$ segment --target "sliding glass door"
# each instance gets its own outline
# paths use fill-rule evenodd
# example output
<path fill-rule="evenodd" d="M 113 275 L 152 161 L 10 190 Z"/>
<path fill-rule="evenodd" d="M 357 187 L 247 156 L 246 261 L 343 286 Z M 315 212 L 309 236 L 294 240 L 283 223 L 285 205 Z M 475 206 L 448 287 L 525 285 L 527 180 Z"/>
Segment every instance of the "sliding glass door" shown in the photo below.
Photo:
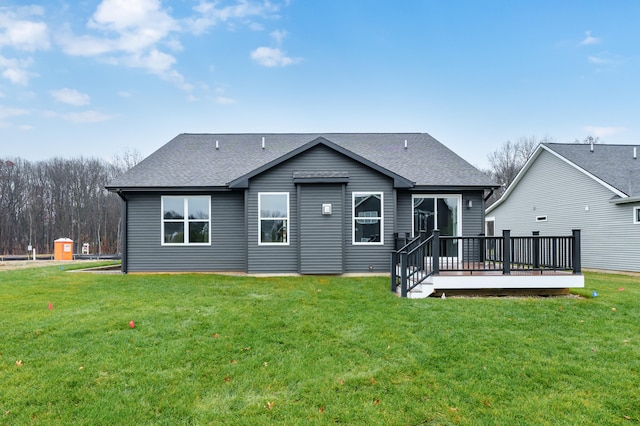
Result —
<path fill-rule="evenodd" d="M 440 229 L 440 236 L 457 236 L 461 235 L 461 195 L 412 195 L 413 215 L 413 235 L 417 236 L 420 231 L 426 231 L 428 237 L 434 229 Z M 441 255 L 449 257 L 458 257 L 458 247 L 457 240 L 448 240 Z"/>

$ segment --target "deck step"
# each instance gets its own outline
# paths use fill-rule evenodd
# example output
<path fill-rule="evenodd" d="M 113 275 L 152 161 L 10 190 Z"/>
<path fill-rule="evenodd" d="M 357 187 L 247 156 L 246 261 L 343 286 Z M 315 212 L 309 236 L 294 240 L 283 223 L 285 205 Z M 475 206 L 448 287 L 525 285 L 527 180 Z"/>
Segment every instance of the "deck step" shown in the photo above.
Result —
<path fill-rule="evenodd" d="M 433 285 L 426 283 L 421 283 L 416 287 L 408 292 L 407 298 L 417 299 L 424 298 L 428 297 L 435 292 L 435 288 Z M 400 293 L 400 289 L 398 286 L 397 292 Z"/>

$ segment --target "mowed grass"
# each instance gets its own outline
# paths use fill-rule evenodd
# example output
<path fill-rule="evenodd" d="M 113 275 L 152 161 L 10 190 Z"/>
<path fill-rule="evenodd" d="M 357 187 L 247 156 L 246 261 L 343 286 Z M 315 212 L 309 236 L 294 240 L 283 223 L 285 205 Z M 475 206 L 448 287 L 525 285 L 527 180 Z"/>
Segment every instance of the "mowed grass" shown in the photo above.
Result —
<path fill-rule="evenodd" d="M 387 278 L 307 277 L 260 278 L 198 274 L 176 275 L 105 275 L 66 272 L 53 267 L 0 272 L 0 424 L 222 424 L 245 425 L 270 424 L 376 424 L 395 425 L 480 424 L 637 424 L 640 420 L 640 278 L 621 275 L 586 274 L 586 288 L 572 297 L 538 298 L 459 298 L 411 300 L 397 298 L 389 292 Z"/>

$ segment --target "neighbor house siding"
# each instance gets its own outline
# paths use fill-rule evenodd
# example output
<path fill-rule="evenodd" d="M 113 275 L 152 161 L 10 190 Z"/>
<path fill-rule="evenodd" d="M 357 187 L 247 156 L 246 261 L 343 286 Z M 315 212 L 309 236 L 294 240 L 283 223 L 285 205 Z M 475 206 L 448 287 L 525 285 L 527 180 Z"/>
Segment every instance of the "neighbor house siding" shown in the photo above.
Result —
<path fill-rule="evenodd" d="M 244 247 L 243 198 L 242 192 L 217 192 L 199 195 L 211 195 L 211 224 L 210 235 L 211 245 L 195 246 L 161 246 L 161 194 L 157 193 L 138 194 L 132 193 L 127 194 L 128 203 L 127 268 L 127 272 L 165 271 L 169 272 L 184 271 L 245 271 L 246 267 Z"/>
<path fill-rule="evenodd" d="M 298 202 L 296 186 L 293 182 L 293 172 L 314 170 L 331 171 L 347 171 L 350 179 L 346 185 L 343 213 L 344 217 L 345 249 L 345 272 L 389 271 L 389 253 L 393 246 L 394 201 L 392 180 L 368 167 L 325 146 L 320 145 L 306 151 L 251 179 L 248 191 L 247 211 L 248 221 L 248 255 L 249 259 L 248 272 L 255 273 L 298 272 L 298 233 L 300 229 L 297 219 L 299 215 L 297 209 Z M 384 245 L 352 245 L 352 192 L 382 192 L 384 199 Z M 289 232 L 289 245 L 271 246 L 258 245 L 258 195 L 262 192 L 288 192 L 290 197 Z"/>
<path fill-rule="evenodd" d="M 640 225 L 633 225 L 632 204 L 614 205 L 610 201 L 616 194 L 593 179 L 550 153 L 542 151 L 504 202 L 488 213 L 486 217 L 495 217 L 496 234 L 501 234 L 503 229 L 510 229 L 512 235 L 531 235 L 531 231 L 540 231 L 540 235 L 570 235 L 573 229 L 580 229 L 582 238 L 582 267 L 587 268 L 640 271 Z M 536 217 L 546 216 L 547 221 L 536 221 Z"/>

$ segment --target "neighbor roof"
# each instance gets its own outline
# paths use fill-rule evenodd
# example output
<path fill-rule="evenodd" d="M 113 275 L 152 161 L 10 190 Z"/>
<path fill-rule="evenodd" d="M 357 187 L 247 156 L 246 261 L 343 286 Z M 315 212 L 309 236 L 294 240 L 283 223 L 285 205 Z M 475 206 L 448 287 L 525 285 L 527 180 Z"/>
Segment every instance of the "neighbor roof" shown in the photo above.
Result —
<path fill-rule="evenodd" d="M 376 166 L 378 170 L 419 186 L 440 187 L 475 187 L 488 188 L 497 187 L 495 182 L 428 134 L 422 133 L 355 133 L 326 133 L 322 134 L 180 134 L 123 175 L 113 181 L 107 188 L 113 190 L 125 189 L 204 188 L 226 188 L 230 183 L 252 174 L 271 163 L 278 164 L 280 159 L 285 158 L 293 152 L 316 140 L 370 166 Z"/>
<path fill-rule="evenodd" d="M 609 189 L 615 194 L 611 202 L 635 202 L 640 200 L 640 157 L 640 150 L 632 145 L 588 144 L 571 143 L 541 143 L 517 175 L 502 197 L 489 207 L 486 213 L 490 213 L 507 199 L 531 166 L 542 152 L 549 152 Z"/>
<path fill-rule="evenodd" d="M 640 150 L 636 149 L 636 158 L 634 158 L 634 146 L 630 145 L 588 144 L 571 144 L 549 143 L 544 145 L 599 179 L 615 188 L 619 191 L 630 197 L 640 196 L 640 161 L 637 157 Z"/>

